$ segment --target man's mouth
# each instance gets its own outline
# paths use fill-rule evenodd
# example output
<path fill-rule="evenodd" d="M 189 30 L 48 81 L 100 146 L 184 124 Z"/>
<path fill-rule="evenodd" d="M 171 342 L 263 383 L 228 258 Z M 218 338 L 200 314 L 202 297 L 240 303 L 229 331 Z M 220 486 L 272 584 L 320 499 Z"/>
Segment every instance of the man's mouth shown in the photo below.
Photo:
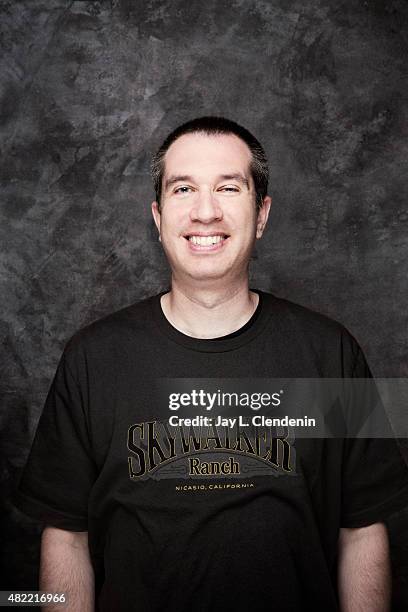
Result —
<path fill-rule="evenodd" d="M 211 235 L 197 234 L 188 234 L 183 237 L 190 242 L 195 245 L 202 246 L 210 246 L 219 244 L 225 241 L 229 236 L 226 234 L 216 233 Z"/>
<path fill-rule="evenodd" d="M 225 240 L 227 237 L 226 235 L 222 236 L 220 235 L 210 236 L 206 236 L 193 235 L 186 237 L 189 241 L 196 245 L 205 246 L 209 246 L 217 244 Z"/>

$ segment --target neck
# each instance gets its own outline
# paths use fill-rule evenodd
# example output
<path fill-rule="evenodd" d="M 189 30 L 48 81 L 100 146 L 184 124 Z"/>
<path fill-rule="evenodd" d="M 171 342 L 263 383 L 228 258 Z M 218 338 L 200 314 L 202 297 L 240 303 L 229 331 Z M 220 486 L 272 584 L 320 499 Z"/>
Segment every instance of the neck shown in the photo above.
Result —
<path fill-rule="evenodd" d="M 235 331 L 244 325 L 251 318 L 258 304 L 259 297 L 256 293 L 249 291 L 248 279 L 234 286 L 195 288 L 180 286 L 173 277 L 171 291 L 161 297 L 161 304 L 164 315 L 173 326 L 184 334 L 194 337 L 205 339 L 214 338 L 226 335 Z"/>

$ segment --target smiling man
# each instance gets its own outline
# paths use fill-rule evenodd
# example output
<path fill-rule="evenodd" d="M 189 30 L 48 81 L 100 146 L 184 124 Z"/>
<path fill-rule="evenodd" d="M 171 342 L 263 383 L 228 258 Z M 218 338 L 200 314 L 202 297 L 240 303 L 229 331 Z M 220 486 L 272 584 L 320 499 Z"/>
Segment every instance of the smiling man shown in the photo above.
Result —
<path fill-rule="evenodd" d="M 69 611 L 163 611 L 169 612 L 235 610 L 387 612 L 390 601 L 390 567 L 385 517 L 408 503 L 407 472 L 393 440 L 298 438 L 287 428 L 284 432 L 262 425 L 247 429 L 237 419 L 214 421 L 207 412 L 188 425 L 169 422 L 174 406 L 163 402 L 162 381 L 184 380 L 183 394 L 167 395 L 186 403 L 210 396 L 204 389 L 189 388 L 190 380 L 255 380 L 265 378 L 370 378 L 364 355 L 353 337 L 338 323 L 285 300 L 249 287 L 248 267 L 255 241 L 262 237 L 272 201 L 267 194 L 268 170 L 265 152 L 253 135 L 237 124 L 221 117 L 203 117 L 184 124 L 169 135 L 154 157 L 152 167 L 156 196 L 151 209 L 171 271 L 170 289 L 107 316 L 78 331 L 67 343 L 47 398 L 30 455 L 19 488 L 17 503 L 25 511 L 43 522 L 40 588 L 49 592 L 67 592 Z M 271 396 L 278 405 L 279 392 Z"/>
<path fill-rule="evenodd" d="M 171 135 L 156 156 L 153 167 L 157 199 L 152 206 L 153 216 L 172 271 L 171 292 L 163 296 L 161 304 L 167 319 L 177 328 L 189 335 L 200 338 L 210 338 L 229 333 L 241 327 L 253 313 L 258 303 L 259 295 L 248 290 L 248 266 L 255 239 L 261 237 L 268 217 L 271 200 L 266 194 L 268 172 L 264 152 L 252 136 L 245 134 L 253 149 L 237 134 L 229 133 L 208 135 L 204 132 L 193 132 Z M 200 121 L 205 126 L 206 119 Z"/>

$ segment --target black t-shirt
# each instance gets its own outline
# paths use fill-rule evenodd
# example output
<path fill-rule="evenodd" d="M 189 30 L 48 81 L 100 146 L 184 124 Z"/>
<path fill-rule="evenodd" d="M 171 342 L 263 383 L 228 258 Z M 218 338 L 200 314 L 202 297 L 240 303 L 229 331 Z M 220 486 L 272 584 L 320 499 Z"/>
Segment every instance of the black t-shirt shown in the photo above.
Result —
<path fill-rule="evenodd" d="M 80 330 L 67 343 L 48 395 L 16 500 L 21 509 L 45 524 L 69 530 L 89 532 L 89 544 L 96 577 L 98 609 L 105 611 L 165 612 L 272 609 L 278 611 L 337 610 L 336 571 L 337 541 L 340 527 L 358 527 L 377 522 L 408 503 L 407 473 L 394 440 L 291 439 L 274 441 L 265 430 L 253 441 L 239 431 L 202 431 L 198 438 L 193 430 L 167 427 L 168 407 L 157 402 L 157 381 L 172 378 L 331 378 L 371 376 L 362 352 L 353 337 L 338 323 L 271 294 L 259 292 L 262 299 L 253 317 L 238 333 L 216 339 L 196 339 L 179 332 L 166 320 L 160 305 L 161 294 L 118 311 Z M 205 459 L 213 453 L 229 464 L 229 471 L 216 474 L 191 473 L 191 461 Z M 269 462 L 260 461 L 253 449 L 260 444 Z"/>

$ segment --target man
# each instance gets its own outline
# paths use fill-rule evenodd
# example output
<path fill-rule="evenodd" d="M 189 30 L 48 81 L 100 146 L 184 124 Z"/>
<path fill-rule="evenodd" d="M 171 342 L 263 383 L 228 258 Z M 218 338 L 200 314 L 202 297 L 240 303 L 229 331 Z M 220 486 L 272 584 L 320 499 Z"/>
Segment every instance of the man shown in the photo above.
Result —
<path fill-rule="evenodd" d="M 254 242 L 262 236 L 272 201 L 267 194 L 268 172 L 265 154 L 259 142 L 244 128 L 224 118 L 202 117 L 183 125 L 170 134 L 154 158 L 152 168 L 157 196 L 151 210 L 171 269 L 171 290 L 123 309 L 80 330 L 66 346 L 46 402 L 29 460 L 20 485 L 18 502 L 21 508 L 46 524 L 42 539 L 41 588 L 49 592 L 67 592 L 69 611 L 108 610 L 112 611 L 257 610 L 328 610 L 387 612 L 390 599 L 390 569 L 385 517 L 408 503 L 407 474 L 393 440 L 311 440 L 275 435 L 265 427 L 252 434 L 237 427 L 171 425 L 169 406 L 162 401 L 162 386 L 179 379 L 336 378 L 370 376 L 361 348 L 342 326 L 318 314 L 264 292 L 248 289 L 248 266 Z"/>

